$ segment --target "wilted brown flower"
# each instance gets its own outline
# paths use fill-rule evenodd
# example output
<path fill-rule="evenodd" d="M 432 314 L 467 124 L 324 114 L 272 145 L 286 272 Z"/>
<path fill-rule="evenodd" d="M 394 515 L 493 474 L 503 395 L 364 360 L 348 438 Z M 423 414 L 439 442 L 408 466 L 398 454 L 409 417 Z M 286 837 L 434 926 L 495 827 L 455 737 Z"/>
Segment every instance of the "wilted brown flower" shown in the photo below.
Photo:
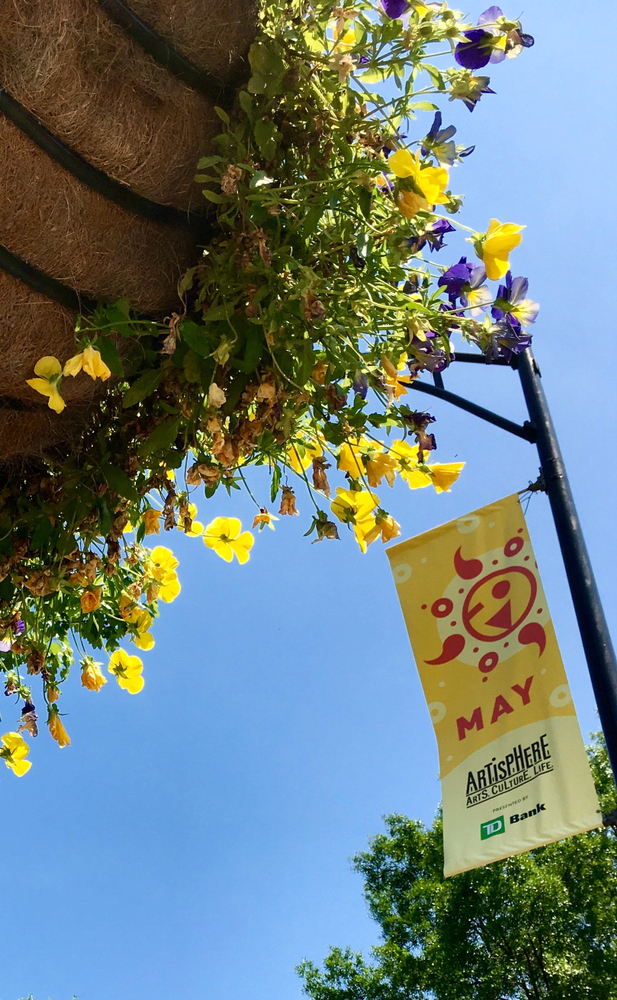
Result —
<path fill-rule="evenodd" d="M 315 488 L 322 491 L 326 496 L 330 497 L 330 487 L 325 470 L 331 466 L 323 456 L 313 457 L 312 463 L 313 483 Z"/>
<path fill-rule="evenodd" d="M 292 488 L 283 485 L 282 490 L 282 496 L 281 505 L 279 509 L 279 514 L 284 515 L 298 515 L 299 511 L 296 509 L 295 500 L 295 494 Z"/>
<path fill-rule="evenodd" d="M 185 477 L 187 485 L 196 486 L 201 484 L 201 476 L 199 472 L 199 466 L 196 462 L 194 465 L 189 468 Z"/>
<path fill-rule="evenodd" d="M 314 293 L 311 289 L 307 288 L 302 293 L 302 305 L 305 318 L 309 321 L 313 319 L 324 319 L 328 313 L 323 303 Z"/>
<path fill-rule="evenodd" d="M 313 544 L 325 538 L 339 540 L 338 528 L 334 522 L 327 520 L 316 520 L 315 527 L 318 537 L 313 542 Z"/>
<path fill-rule="evenodd" d="M 155 534 L 159 534 L 160 528 L 160 522 L 161 512 L 155 509 L 148 509 L 141 515 L 144 523 L 146 535 Z"/>
<path fill-rule="evenodd" d="M 27 699 L 21 714 L 20 723 L 16 731 L 20 733 L 25 730 L 33 737 L 38 736 L 37 717 L 34 705 Z"/>
<path fill-rule="evenodd" d="M 226 393 L 214 382 L 209 386 L 208 397 L 208 401 L 210 406 L 216 409 L 218 409 L 224 405 L 226 401 Z"/>
<path fill-rule="evenodd" d="M 326 375 L 328 368 L 327 363 L 322 359 L 320 359 L 310 375 L 316 383 L 320 385 L 324 385 Z"/>
<path fill-rule="evenodd" d="M 39 674 L 43 667 L 45 662 L 45 653 L 37 649 L 33 649 L 27 658 L 26 662 L 28 673 L 33 674 Z"/>
<path fill-rule="evenodd" d="M 258 386 L 256 393 L 256 399 L 261 402 L 272 402 L 276 397 L 276 387 L 270 382 L 264 381 Z"/>
<path fill-rule="evenodd" d="M 180 338 L 180 334 L 179 325 L 183 317 L 173 311 L 170 317 L 165 318 L 169 325 L 169 332 L 165 340 L 161 349 L 160 354 L 169 356 L 174 354 L 176 349 L 177 343 Z"/>
<path fill-rule="evenodd" d="M 345 406 L 347 402 L 347 396 L 339 386 L 335 383 L 329 383 L 325 389 L 325 394 L 330 410 L 335 413 L 337 412 Z"/>
<path fill-rule="evenodd" d="M 176 524 L 175 508 L 176 494 L 172 486 L 169 490 L 165 499 L 162 515 L 164 519 L 164 527 L 166 531 L 171 530 Z"/>
<path fill-rule="evenodd" d="M 238 181 L 243 177 L 243 170 L 233 164 L 229 164 L 221 179 L 221 189 L 224 194 L 229 195 L 237 194 L 238 188 Z"/>

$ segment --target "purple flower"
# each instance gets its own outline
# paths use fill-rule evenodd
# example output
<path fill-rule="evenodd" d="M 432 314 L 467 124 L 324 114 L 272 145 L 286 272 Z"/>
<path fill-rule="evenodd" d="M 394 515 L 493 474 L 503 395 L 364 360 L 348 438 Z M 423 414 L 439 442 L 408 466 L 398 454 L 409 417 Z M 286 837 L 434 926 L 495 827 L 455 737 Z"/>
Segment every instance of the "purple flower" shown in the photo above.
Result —
<path fill-rule="evenodd" d="M 510 361 L 513 356 L 520 354 L 531 344 L 532 336 L 519 328 L 517 329 L 510 323 L 509 318 L 494 325 L 491 331 L 491 342 L 486 351 L 487 356 L 491 361 L 500 356 Z"/>
<path fill-rule="evenodd" d="M 528 285 L 528 279 L 522 276 L 514 278 L 509 270 L 505 278 L 505 284 L 499 286 L 496 299 L 491 311 L 492 317 L 496 322 L 507 321 L 513 329 L 518 330 L 535 322 L 540 308 L 538 304 L 527 297 Z"/>
<path fill-rule="evenodd" d="M 455 231 L 455 227 L 450 224 L 447 220 L 438 220 L 432 223 L 424 233 L 408 239 L 404 241 L 404 245 L 410 249 L 413 254 L 419 253 L 428 242 L 431 252 L 441 249 L 444 245 L 443 241 L 445 234 Z"/>
<path fill-rule="evenodd" d="M 455 143 L 451 140 L 456 131 L 454 125 L 441 130 L 442 117 L 439 110 L 435 115 L 431 129 L 423 141 L 421 151 L 423 156 L 427 156 L 432 152 L 439 162 L 452 166 L 456 159 L 456 148 Z"/>
<path fill-rule="evenodd" d="M 25 633 L 26 628 L 24 620 L 19 619 L 14 627 L 14 631 L 16 635 L 21 635 Z"/>
<path fill-rule="evenodd" d="M 472 77 L 468 80 L 462 86 L 452 88 L 452 97 L 461 99 L 467 108 L 472 112 L 483 94 L 496 94 L 488 85 L 490 82 L 490 78 L 485 76 Z"/>
<path fill-rule="evenodd" d="M 484 265 L 475 266 L 467 262 L 464 256 L 459 263 L 448 269 L 438 281 L 438 285 L 446 288 L 452 307 L 456 306 L 456 302 L 460 297 L 460 304 L 463 309 L 469 309 L 472 316 L 476 319 L 485 307 L 493 298 L 488 288 L 483 287 L 487 277 Z"/>
<path fill-rule="evenodd" d="M 462 294 L 463 288 L 469 284 L 474 267 L 472 264 L 467 263 L 465 255 L 459 262 L 445 271 L 438 281 L 438 286 L 445 288 L 449 297 L 451 302 L 455 303 L 457 298 Z"/>
<path fill-rule="evenodd" d="M 458 64 L 467 69 L 473 70 L 481 68 L 488 64 L 494 50 L 494 37 L 492 33 L 479 28 L 464 32 L 465 42 L 459 42 L 455 49 L 455 59 Z"/>
<path fill-rule="evenodd" d="M 394 135 L 385 140 L 382 151 L 387 159 L 399 146 L 400 141 L 407 137 L 407 133 L 401 133 L 397 131 Z"/>
<path fill-rule="evenodd" d="M 386 16 L 392 19 L 399 19 L 409 8 L 408 0 L 381 0 L 382 7 Z"/>
<path fill-rule="evenodd" d="M 366 399 L 368 388 L 368 379 L 366 374 L 358 369 L 355 373 L 352 387 L 355 394 L 361 396 L 362 399 Z"/>
<path fill-rule="evenodd" d="M 498 6 L 495 5 L 490 7 L 478 17 L 478 25 L 496 22 L 498 18 L 504 16 L 502 9 Z"/>

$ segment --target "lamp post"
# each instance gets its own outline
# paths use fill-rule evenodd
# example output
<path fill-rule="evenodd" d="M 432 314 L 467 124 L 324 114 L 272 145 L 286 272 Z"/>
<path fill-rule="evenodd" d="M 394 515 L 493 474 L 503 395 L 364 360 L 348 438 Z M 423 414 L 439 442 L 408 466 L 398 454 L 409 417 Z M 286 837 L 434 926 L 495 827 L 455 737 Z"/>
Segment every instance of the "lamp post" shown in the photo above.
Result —
<path fill-rule="evenodd" d="M 445 389 L 441 375 L 434 375 L 434 385 L 417 381 L 409 384 L 415 389 L 446 401 L 536 445 L 541 465 L 541 487 L 548 495 L 583 646 L 614 777 L 617 785 L 617 662 L 562 456 L 542 384 L 540 369 L 529 347 L 510 362 L 498 358 L 497 364 L 518 370 L 530 420 L 519 425 Z M 460 353 L 456 355 L 456 362 L 488 364 L 483 355 Z M 617 824 L 617 810 L 607 819 Z"/>

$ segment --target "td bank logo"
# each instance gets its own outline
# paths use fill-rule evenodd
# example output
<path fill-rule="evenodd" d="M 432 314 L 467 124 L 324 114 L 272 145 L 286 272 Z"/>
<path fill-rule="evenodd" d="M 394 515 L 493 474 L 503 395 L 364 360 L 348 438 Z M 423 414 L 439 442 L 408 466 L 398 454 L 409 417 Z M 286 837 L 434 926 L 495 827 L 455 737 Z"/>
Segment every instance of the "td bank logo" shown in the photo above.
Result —
<path fill-rule="evenodd" d="M 499 816 L 498 818 L 481 824 L 480 831 L 482 841 L 505 832 L 505 821 L 504 816 Z"/>

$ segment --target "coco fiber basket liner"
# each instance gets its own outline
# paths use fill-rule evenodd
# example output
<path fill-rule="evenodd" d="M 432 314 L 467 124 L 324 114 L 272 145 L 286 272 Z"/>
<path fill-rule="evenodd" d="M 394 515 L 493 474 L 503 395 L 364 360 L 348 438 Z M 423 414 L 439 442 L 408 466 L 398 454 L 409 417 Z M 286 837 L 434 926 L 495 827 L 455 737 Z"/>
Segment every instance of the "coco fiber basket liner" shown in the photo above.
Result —
<path fill-rule="evenodd" d="M 121 0 L 0 0 L 0 170 L 3 181 L 0 215 L 0 459 L 34 458 L 77 431 L 101 387 L 75 380 L 66 385 L 67 412 L 51 414 L 42 398 L 25 384 L 37 360 L 46 354 L 65 358 L 73 352 L 75 313 L 88 301 L 127 299 L 134 310 L 161 315 L 177 306 L 177 279 L 198 257 L 198 245 L 208 239 L 201 194 L 193 182 L 197 160 L 209 151 L 220 124 L 213 107 L 230 101 L 256 27 L 253 0 L 132 0 L 130 8 Z"/>

